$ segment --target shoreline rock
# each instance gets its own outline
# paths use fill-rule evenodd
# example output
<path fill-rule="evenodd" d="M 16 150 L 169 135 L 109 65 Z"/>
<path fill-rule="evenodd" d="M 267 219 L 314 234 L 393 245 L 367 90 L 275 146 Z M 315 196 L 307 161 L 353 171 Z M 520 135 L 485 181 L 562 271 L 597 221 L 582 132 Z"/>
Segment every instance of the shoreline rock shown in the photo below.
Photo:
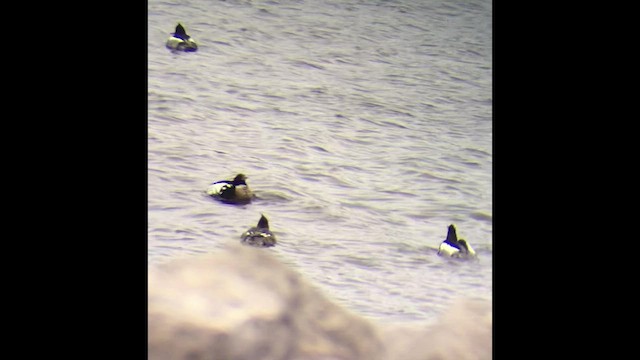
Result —
<path fill-rule="evenodd" d="M 491 359 L 492 347 L 492 327 L 491 304 L 485 301 L 466 300 L 456 303 L 450 312 L 437 322 L 428 326 L 416 324 L 377 324 L 335 304 L 299 274 L 262 249 L 239 245 L 234 245 L 216 253 L 187 257 L 149 268 L 148 284 L 148 358 L 155 360 L 171 359 L 252 360 L 336 360 Z"/>

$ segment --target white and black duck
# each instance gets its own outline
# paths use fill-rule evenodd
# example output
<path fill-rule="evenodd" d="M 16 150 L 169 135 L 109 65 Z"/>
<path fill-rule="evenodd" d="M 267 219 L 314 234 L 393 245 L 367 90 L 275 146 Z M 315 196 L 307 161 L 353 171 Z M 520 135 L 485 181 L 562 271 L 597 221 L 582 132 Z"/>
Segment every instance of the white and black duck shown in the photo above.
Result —
<path fill-rule="evenodd" d="M 237 204 L 245 204 L 251 202 L 254 197 L 253 193 L 246 182 L 247 178 L 244 174 L 240 173 L 232 180 L 222 180 L 211 183 L 206 190 L 207 194 L 217 199 L 226 203 Z"/>
<path fill-rule="evenodd" d="M 475 251 L 467 241 L 463 239 L 458 239 L 455 226 L 452 224 L 448 226 L 448 231 L 446 239 L 440 244 L 437 255 L 444 256 L 459 258 L 474 258 L 477 256 Z"/>
<path fill-rule="evenodd" d="M 175 32 L 169 38 L 166 43 L 166 47 L 173 50 L 192 52 L 196 51 L 199 47 L 193 38 L 187 34 L 185 29 L 179 22 L 176 27 Z"/>

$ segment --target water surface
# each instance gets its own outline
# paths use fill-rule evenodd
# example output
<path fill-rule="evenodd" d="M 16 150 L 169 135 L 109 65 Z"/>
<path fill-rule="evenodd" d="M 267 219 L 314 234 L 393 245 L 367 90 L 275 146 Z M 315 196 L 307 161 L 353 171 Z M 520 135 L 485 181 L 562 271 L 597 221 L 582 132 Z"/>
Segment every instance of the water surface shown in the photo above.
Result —
<path fill-rule="evenodd" d="M 366 317 L 389 320 L 430 320 L 459 297 L 492 298 L 492 8 L 489 0 L 456 1 L 416 0 L 382 1 L 148 1 L 148 257 L 151 265 L 189 254 L 212 252 L 240 239 L 240 235 L 265 213 L 280 243 L 268 250 L 305 275 L 331 298 Z M 241 171 L 258 197 L 252 204 L 237 206 L 218 203 L 203 193 L 211 181 L 232 178 Z M 468 240 L 480 255 L 477 263 L 438 258 L 435 250 L 452 222 L 457 225 L 459 236 Z M 179 21 L 200 46 L 196 53 L 177 53 L 164 48 L 164 43 Z"/>

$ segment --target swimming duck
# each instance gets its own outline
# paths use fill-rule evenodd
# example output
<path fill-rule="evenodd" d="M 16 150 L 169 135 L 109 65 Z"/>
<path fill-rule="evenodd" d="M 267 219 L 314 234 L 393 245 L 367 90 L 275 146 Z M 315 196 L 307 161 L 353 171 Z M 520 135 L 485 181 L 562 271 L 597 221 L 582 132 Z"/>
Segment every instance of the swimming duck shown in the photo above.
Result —
<path fill-rule="evenodd" d="M 246 182 L 247 177 L 240 172 L 232 181 L 226 180 L 217 181 L 209 185 L 206 191 L 207 194 L 226 203 L 239 204 L 245 204 L 250 202 L 254 196 L 253 192 L 251 191 Z"/>
<path fill-rule="evenodd" d="M 471 245 L 467 243 L 465 239 L 458 239 L 455 227 L 452 223 L 448 228 L 447 238 L 440 244 L 439 249 L 437 254 L 443 256 L 447 256 L 459 258 L 469 258 L 476 257 L 476 254 Z"/>
<path fill-rule="evenodd" d="M 269 230 L 269 226 L 267 218 L 261 213 L 261 217 L 256 227 L 252 227 L 241 235 L 241 242 L 244 244 L 259 247 L 270 247 L 276 245 L 276 238 L 274 234 Z"/>
<path fill-rule="evenodd" d="M 199 48 L 196 43 L 190 36 L 186 34 L 184 27 L 179 23 L 176 27 L 175 32 L 169 38 L 166 43 L 166 47 L 171 49 L 176 50 L 191 52 L 195 51 Z"/>

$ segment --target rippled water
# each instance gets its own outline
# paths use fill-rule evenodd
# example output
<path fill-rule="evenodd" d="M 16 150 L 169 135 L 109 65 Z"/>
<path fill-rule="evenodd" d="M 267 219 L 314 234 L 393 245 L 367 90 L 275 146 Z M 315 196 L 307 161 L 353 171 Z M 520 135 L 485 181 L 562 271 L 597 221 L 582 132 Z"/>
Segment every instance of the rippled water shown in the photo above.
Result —
<path fill-rule="evenodd" d="M 431 320 L 458 297 L 492 298 L 492 9 L 490 0 L 439 1 L 433 0 L 365 1 L 237 1 L 196 0 L 175 2 L 148 0 L 148 253 L 150 266 L 183 255 L 215 251 L 228 243 L 239 242 L 241 233 L 256 223 L 263 212 L 280 242 L 268 250 L 305 275 L 334 300 L 367 317 L 391 320 Z M 252 204 L 236 206 L 216 202 L 203 192 L 214 180 L 229 179 L 241 172 L 248 176 L 248 182 L 258 197 Z M 468 240 L 479 254 L 479 262 L 465 262 L 439 258 L 434 250 L 445 237 L 448 224 L 456 224 L 459 236 Z M 164 43 L 179 21 L 200 46 L 196 53 L 174 53 L 164 47 Z"/>

